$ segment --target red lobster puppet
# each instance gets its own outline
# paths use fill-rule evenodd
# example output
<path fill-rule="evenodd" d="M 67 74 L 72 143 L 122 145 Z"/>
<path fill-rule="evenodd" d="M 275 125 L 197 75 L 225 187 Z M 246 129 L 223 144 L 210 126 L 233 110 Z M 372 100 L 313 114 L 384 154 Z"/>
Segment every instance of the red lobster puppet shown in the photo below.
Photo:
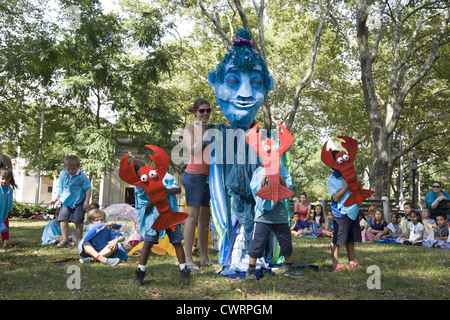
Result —
<path fill-rule="evenodd" d="M 257 128 L 261 123 L 257 123 L 246 135 L 246 140 L 249 145 L 262 159 L 262 165 L 264 166 L 266 175 L 268 180 L 268 185 L 261 188 L 256 194 L 261 198 L 267 200 L 273 200 L 275 204 L 281 199 L 287 199 L 293 196 L 294 194 L 290 189 L 280 184 L 280 158 L 291 145 L 294 139 L 288 130 L 283 125 L 278 124 L 282 131 L 279 132 L 280 147 L 277 142 L 271 139 L 266 139 L 261 142 L 262 132 L 257 132 Z"/>
<path fill-rule="evenodd" d="M 130 184 L 144 189 L 146 192 L 150 200 L 156 208 L 159 214 L 152 226 L 152 229 L 159 231 L 165 230 L 169 228 L 175 230 L 176 225 L 186 220 L 188 216 L 188 214 L 184 212 L 177 212 L 171 211 L 167 198 L 164 185 L 163 184 L 163 180 L 168 168 L 169 162 L 169 155 L 162 149 L 153 145 L 146 145 L 146 147 L 154 151 L 154 155 L 148 154 L 155 164 L 156 168 L 148 165 L 140 169 L 140 177 L 137 176 L 133 161 L 128 165 L 128 160 L 129 154 L 125 155 L 120 164 L 119 177 L 126 182 Z"/>
<path fill-rule="evenodd" d="M 361 206 L 363 200 L 369 198 L 374 192 L 374 191 L 361 188 L 355 172 L 354 163 L 355 157 L 358 150 L 358 144 L 356 140 L 350 137 L 343 136 L 336 137 L 345 140 L 341 143 L 342 147 L 346 149 L 348 153 L 341 151 L 335 155 L 335 160 L 333 157 L 331 149 L 327 150 L 327 141 L 323 146 L 321 154 L 321 159 L 324 164 L 340 172 L 347 183 L 351 193 L 344 203 L 345 206 L 350 206 L 356 203 Z"/>

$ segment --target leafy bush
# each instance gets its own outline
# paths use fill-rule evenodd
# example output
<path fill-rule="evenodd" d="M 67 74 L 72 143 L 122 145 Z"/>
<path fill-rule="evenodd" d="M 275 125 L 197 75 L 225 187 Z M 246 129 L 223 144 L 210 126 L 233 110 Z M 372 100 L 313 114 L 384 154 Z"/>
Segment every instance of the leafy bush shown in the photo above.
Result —
<path fill-rule="evenodd" d="M 14 201 L 13 206 L 11 213 L 9 213 L 9 217 L 26 218 L 28 218 L 34 215 L 39 215 L 54 214 L 54 209 L 48 209 L 48 207 L 44 206 L 42 206 L 43 203 L 36 204 L 32 205 Z"/>

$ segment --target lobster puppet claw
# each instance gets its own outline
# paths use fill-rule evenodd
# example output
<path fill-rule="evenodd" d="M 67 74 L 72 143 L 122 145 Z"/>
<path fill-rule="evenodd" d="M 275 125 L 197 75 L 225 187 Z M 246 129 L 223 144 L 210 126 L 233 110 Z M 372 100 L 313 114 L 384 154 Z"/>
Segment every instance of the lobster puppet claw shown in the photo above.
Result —
<path fill-rule="evenodd" d="M 354 166 L 354 162 L 358 149 L 358 144 L 356 140 L 347 136 L 339 136 L 337 137 L 345 141 L 341 143 L 342 147 L 348 152 L 341 151 L 334 156 L 333 158 L 332 149 L 327 150 L 327 145 L 328 141 L 323 144 L 321 155 L 321 159 L 324 164 L 340 172 L 344 180 L 346 181 L 351 192 L 349 196 L 344 203 L 345 206 L 350 206 L 354 204 L 361 205 L 363 201 L 375 193 L 374 191 L 361 188 L 358 181 Z"/>
<path fill-rule="evenodd" d="M 137 175 L 135 169 L 134 163 L 132 161 L 129 165 L 128 163 L 129 153 L 122 158 L 122 159 L 120 163 L 119 176 L 122 180 L 131 185 L 134 185 L 140 181 L 140 179 Z"/>
<path fill-rule="evenodd" d="M 266 200 L 271 200 L 276 203 L 282 199 L 287 199 L 293 196 L 295 194 L 288 188 L 281 185 L 279 181 L 280 159 L 281 155 L 287 151 L 291 145 L 294 139 L 287 129 L 283 125 L 278 124 L 281 130 L 278 133 L 280 145 L 279 146 L 275 140 L 269 139 L 262 141 L 262 132 L 257 132 L 257 128 L 259 127 L 259 122 L 246 134 L 246 141 L 249 145 L 262 159 L 262 163 L 265 169 L 265 173 L 268 179 L 268 185 L 262 187 L 256 194 L 259 197 Z"/>

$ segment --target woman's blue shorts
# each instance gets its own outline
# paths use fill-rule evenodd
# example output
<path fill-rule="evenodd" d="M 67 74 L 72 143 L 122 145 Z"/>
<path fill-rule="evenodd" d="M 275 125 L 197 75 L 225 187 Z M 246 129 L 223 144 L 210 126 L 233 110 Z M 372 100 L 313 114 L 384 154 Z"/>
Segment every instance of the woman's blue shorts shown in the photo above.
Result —
<path fill-rule="evenodd" d="M 209 206 L 210 200 L 209 180 L 209 176 L 204 175 L 200 174 L 193 174 L 185 172 L 182 178 L 182 184 L 184 185 L 186 197 L 186 206 Z"/>

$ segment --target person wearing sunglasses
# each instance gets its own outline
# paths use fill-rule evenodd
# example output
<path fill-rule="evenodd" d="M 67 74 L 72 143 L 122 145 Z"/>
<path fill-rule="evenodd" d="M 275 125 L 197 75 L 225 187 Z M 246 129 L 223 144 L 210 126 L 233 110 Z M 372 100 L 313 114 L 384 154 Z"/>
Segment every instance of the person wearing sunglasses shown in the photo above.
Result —
<path fill-rule="evenodd" d="M 429 191 L 426 196 L 426 201 L 428 206 L 431 210 L 431 214 L 432 218 L 437 212 L 438 211 L 446 210 L 445 214 L 446 213 L 449 218 L 450 216 L 450 211 L 447 206 L 447 208 L 445 208 L 445 204 L 441 201 L 445 200 L 449 200 L 450 198 L 448 193 L 443 191 L 442 187 L 440 182 L 435 181 L 432 185 L 432 190 Z"/>
<path fill-rule="evenodd" d="M 194 236 L 196 226 L 198 231 L 198 240 L 201 256 L 200 265 L 205 265 L 214 266 L 215 264 L 209 260 L 207 248 L 208 244 L 208 234 L 211 214 L 209 205 L 210 201 L 209 178 L 209 169 L 210 159 L 209 154 L 205 149 L 205 143 L 203 136 L 207 128 L 212 110 L 209 101 L 203 98 L 199 98 L 188 109 L 195 117 L 195 122 L 187 125 L 184 131 L 183 140 L 190 154 L 190 159 L 182 178 L 182 182 L 185 188 L 187 210 L 189 216 L 185 222 L 184 234 L 186 253 L 186 267 L 190 270 L 199 270 L 198 266 L 194 263 L 192 255 L 192 250 L 187 250 L 193 246 Z"/>

